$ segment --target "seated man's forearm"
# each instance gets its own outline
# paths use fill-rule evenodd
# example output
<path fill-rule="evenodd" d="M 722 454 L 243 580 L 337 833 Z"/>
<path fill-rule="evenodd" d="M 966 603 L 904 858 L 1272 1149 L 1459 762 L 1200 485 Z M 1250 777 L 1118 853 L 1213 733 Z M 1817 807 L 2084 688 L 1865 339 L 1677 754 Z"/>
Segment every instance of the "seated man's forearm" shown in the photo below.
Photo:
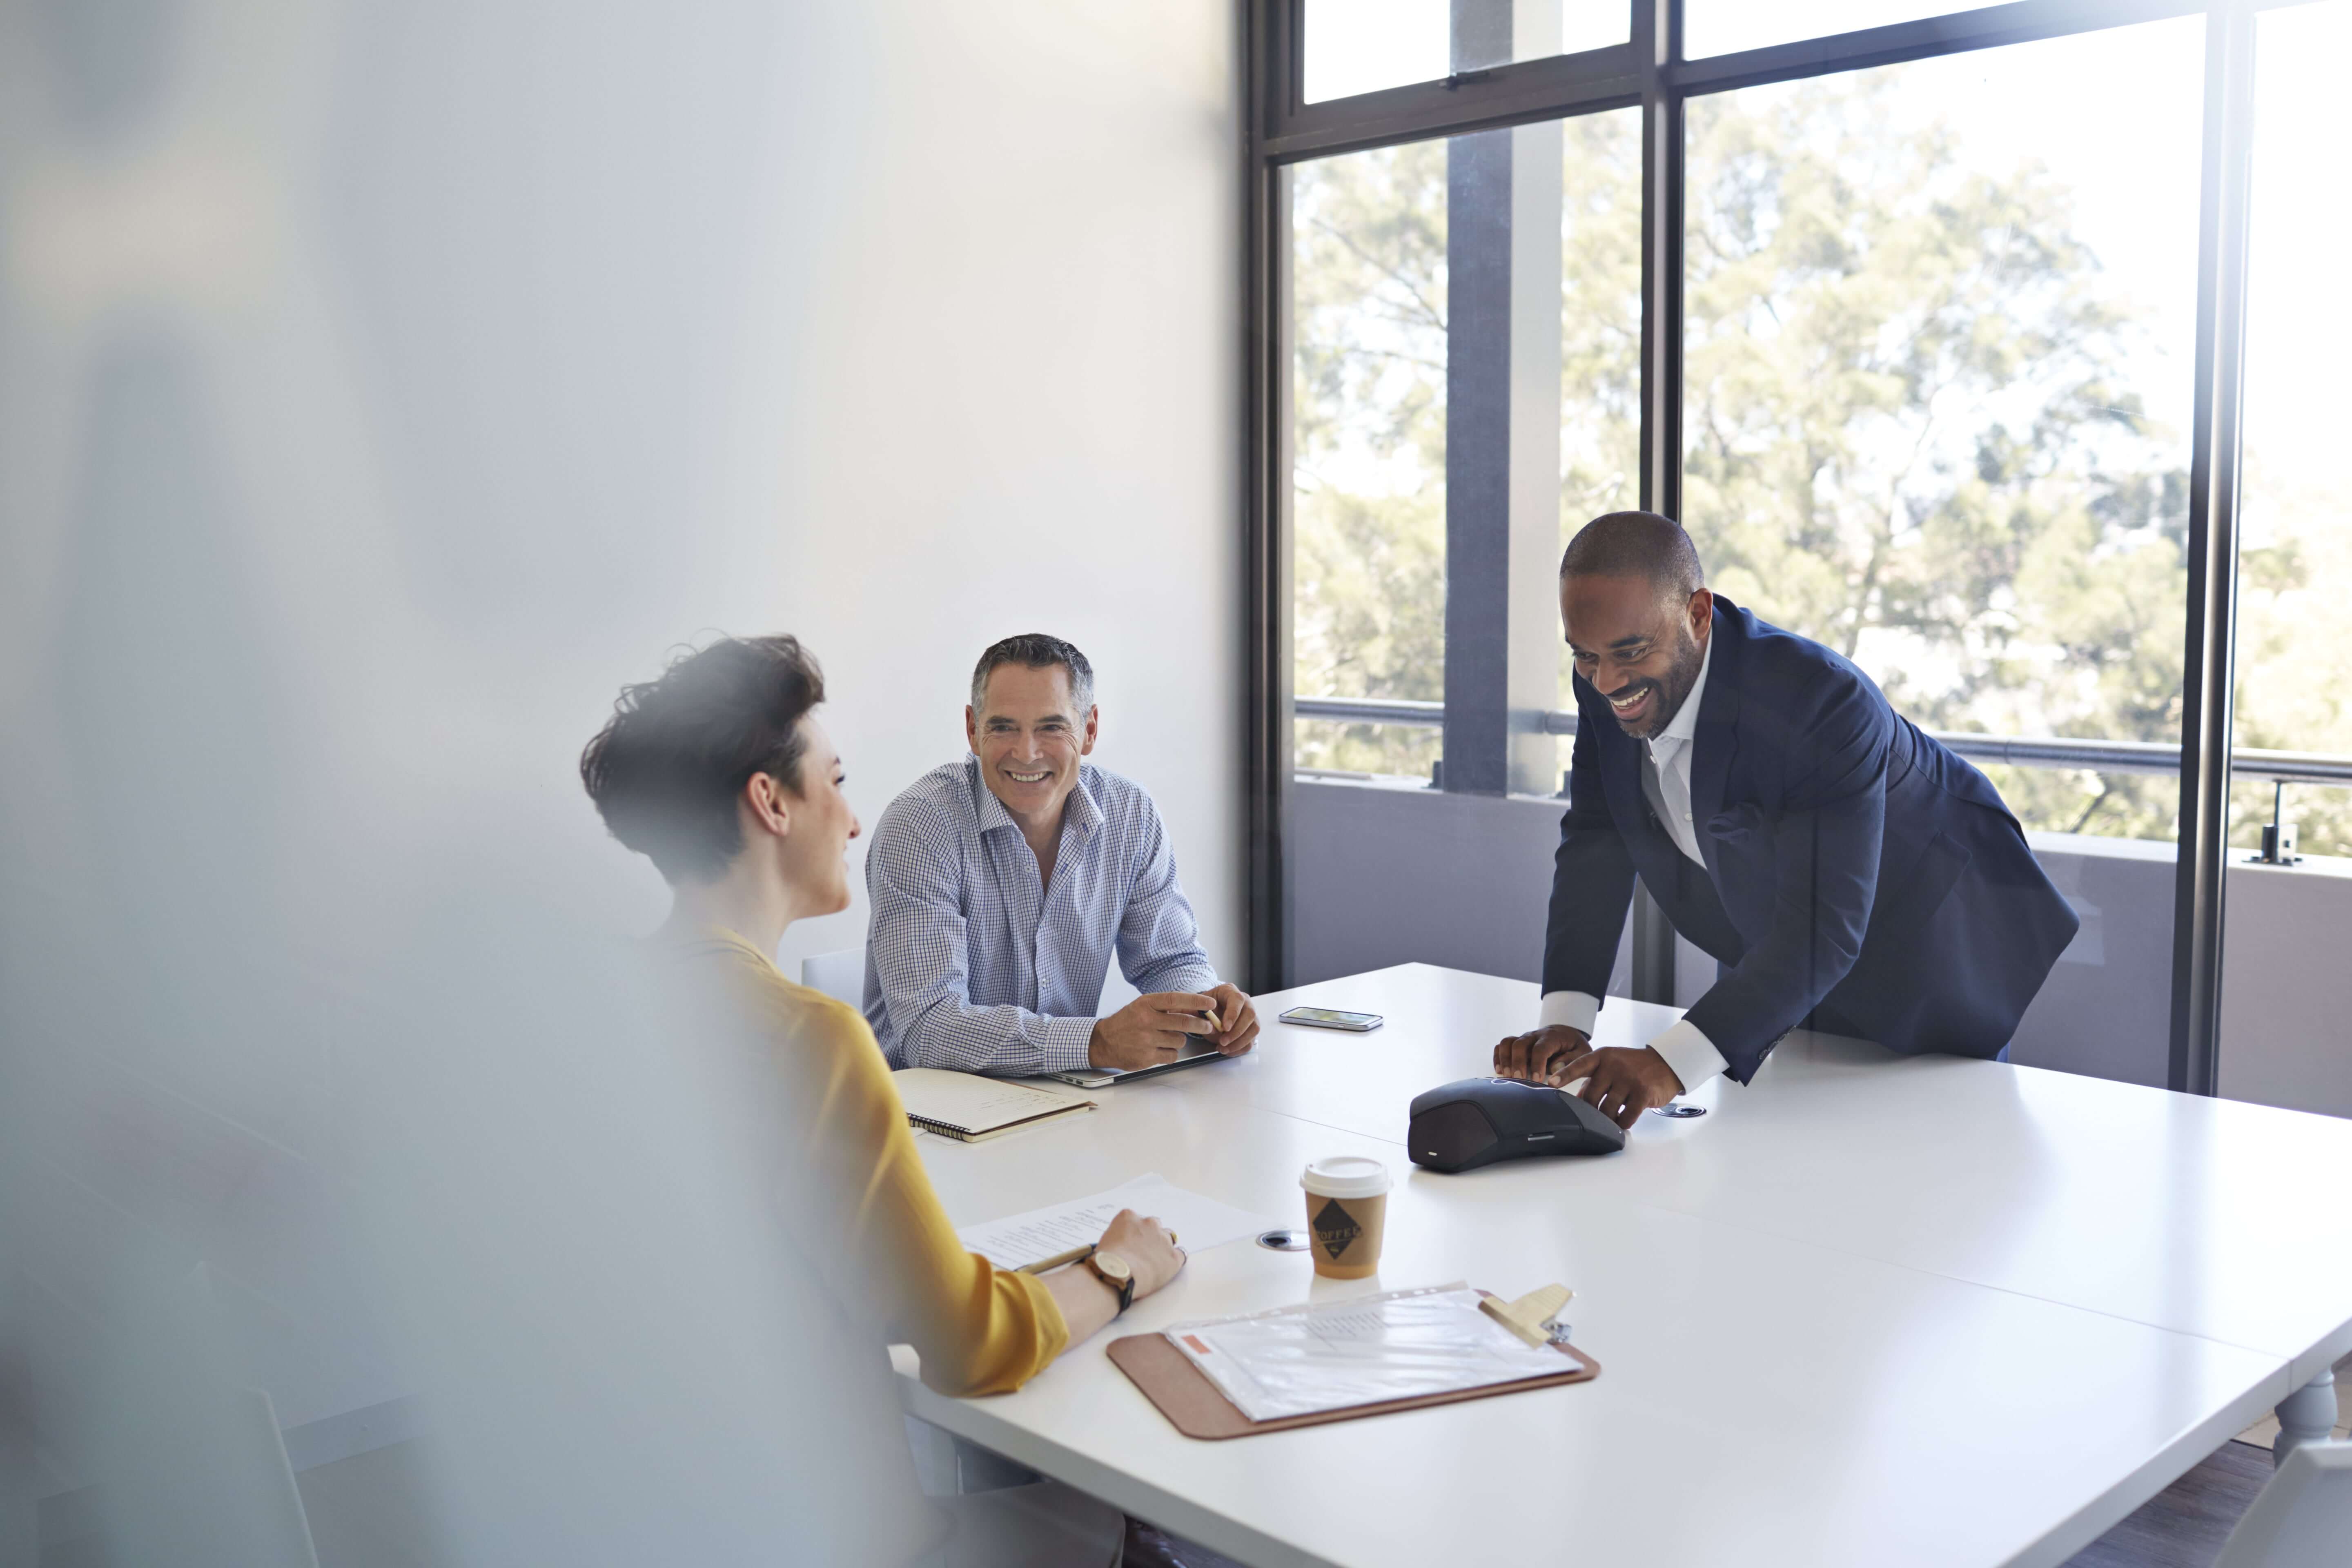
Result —
<path fill-rule="evenodd" d="M 899 1035 L 905 1066 L 1008 1076 L 1030 1076 L 1087 1067 L 1094 1018 L 1090 1016 L 1052 1017 L 1009 1006 L 974 1008 L 944 1000 L 917 1016 Z"/>

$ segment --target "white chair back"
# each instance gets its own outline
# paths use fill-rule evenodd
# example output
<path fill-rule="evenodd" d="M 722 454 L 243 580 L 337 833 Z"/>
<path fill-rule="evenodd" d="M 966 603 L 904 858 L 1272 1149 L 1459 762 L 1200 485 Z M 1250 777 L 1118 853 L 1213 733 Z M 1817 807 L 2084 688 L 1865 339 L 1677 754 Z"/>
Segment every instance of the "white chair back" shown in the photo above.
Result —
<path fill-rule="evenodd" d="M 801 982 L 803 985 L 862 1009 L 866 948 L 862 945 L 811 956 L 802 962 Z"/>
<path fill-rule="evenodd" d="M 2347 1560 L 2347 1542 L 2352 1542 L 2352 1442 L 2326 1441 L 2302 1444 L 2291 1451 L 2233 1531 L 2215 1562 L 2214 1568 L 2336 1568 Z"/>

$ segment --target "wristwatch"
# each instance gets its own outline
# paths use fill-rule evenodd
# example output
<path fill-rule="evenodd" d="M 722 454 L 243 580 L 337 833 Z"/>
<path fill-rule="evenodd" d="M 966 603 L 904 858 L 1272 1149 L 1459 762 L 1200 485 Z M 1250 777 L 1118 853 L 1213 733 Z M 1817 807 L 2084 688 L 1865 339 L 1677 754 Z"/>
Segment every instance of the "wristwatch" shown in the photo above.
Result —
<path fill-rule="evenodd" d="M 1120 1255 L 1097 1249 L 1085 1259 L 1085 1265 L 1099 1279 L 1117 1292 L 1118 1297 L 1118 1313 L 1123 1314 L 1132 1302 L 1135 1288 L 1135 1278 L 1131 1266 Z"/>

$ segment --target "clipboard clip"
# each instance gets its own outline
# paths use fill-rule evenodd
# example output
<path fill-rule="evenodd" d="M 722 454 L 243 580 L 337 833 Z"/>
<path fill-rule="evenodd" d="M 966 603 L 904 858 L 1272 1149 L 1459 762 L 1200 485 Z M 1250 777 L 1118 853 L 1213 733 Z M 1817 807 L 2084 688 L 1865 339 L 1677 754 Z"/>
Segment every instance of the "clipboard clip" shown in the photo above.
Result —
<path fill-rule="evenodd" d="M 1569 1343 L 1570 1326 L 1558 1321 L 1557 1315 L 1574 1296 L 1571 1289 L 1556 1283 L 1545 1286 L 1507 1303 L 1491 1296 L 1480 1300 L 1480 1309 L 1531 1346 Z"/>

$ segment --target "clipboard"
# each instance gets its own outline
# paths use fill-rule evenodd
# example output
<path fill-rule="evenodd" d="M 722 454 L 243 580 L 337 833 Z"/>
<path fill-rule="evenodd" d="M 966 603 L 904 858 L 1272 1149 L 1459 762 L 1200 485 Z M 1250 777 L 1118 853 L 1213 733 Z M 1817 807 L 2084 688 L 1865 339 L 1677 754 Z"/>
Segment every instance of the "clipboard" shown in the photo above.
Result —
<path fill-rule="evenodd" d="M 1591 1381 L 1601 1370 L 1599 1363 L 1570 1343 L 1552 1345 L 1570 1363 L 1559 1373 L 1403 1399 L 1379 1402 L 1261 1421 L 1252 1420 L 1160 1332 L 1122 1337 L 1106 1349 L 1109 1358 L 1180 1432 L 1197 1440 L 1219 1440 Z"/>

